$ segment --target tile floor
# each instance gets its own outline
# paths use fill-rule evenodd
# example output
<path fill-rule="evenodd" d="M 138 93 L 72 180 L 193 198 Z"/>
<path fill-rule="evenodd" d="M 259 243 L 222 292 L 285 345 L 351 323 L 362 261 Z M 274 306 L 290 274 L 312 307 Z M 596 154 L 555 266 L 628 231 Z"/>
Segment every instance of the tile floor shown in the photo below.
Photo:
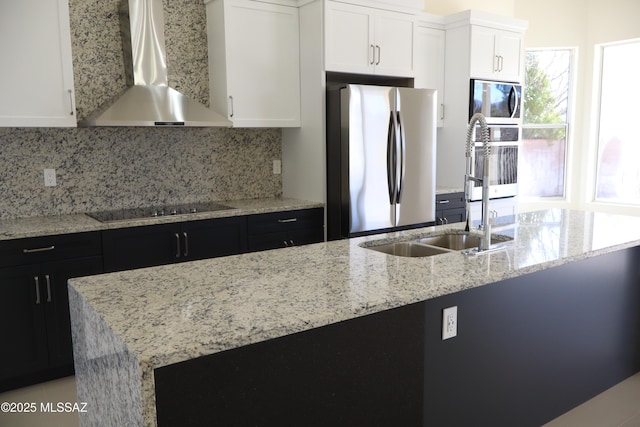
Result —
<path fill-rule="evenodd" d="M 585 403 L 577 407 L 547 424 L 543 427 L 640 427 L 640 372 Z M 74 377 L 70 377 L 0 394 L 0 402 L 34 402 L 39 406 L 41 402 L 69 402 L 73 403 L 77 401 Z M 23 427 L 73 427 L 78 426 L 78 418 L 76 413 L 43 413 L 39 412 L 31 414 L 9 414 L 0 412 L 0 426 Z"/>
<path fill-rule="evenodd" d="M 548 423 L 543 427 L 640 427 L 640 372 L 570 411 Z"/>
<path fill-rule="evenodd" d="M 3 393 L 0 393 L 0 405 L 4 402 L 10 402 L 35 403 L 37 410 L 35 413 L 7 413 L 0 411 L 0 426 L 15 427 L 77 427 L 79 422 L 77 413 L 68 413 L 60 412 L 56 413 L 46 412 L 41 412 L 40 407 L 41 403 L 53 402 L 54 408 L 58 402 L 69 402 L 72 404 L 77 402 L 77 396 L 74 376 L 64 378 L 32 386 Z"/>

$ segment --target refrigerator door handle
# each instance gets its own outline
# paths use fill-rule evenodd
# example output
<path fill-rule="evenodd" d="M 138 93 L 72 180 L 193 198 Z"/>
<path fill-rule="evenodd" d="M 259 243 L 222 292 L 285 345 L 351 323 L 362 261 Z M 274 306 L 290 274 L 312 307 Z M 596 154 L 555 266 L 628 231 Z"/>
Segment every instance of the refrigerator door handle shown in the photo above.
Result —
<path fill-rule="evenodd" d="M 399 165 L 398 170 L 399 174 L 397 188 L 397 192 L 396 203 L 401 203 L 402 192 L 404 185 L 405 178 L 406 160 L 406 141 L 404 127 L 404 123 L 401 112 L 399 110 L 397 113 L 397 121 L 398 125 L 397 130 L 398 135 L 397 136 L 400 155 L 398 157 Z"/>
<path fill-rule="evenodd" d="M 388 191 L 390 204 L 395 204 L 397 186 L 396 182 L 397 166 L 396 157 L 397 159 L 396 146 L 396 119 L 392 110 L 389 119 L 389 123 L 387 137 L 387 175 Z"/>

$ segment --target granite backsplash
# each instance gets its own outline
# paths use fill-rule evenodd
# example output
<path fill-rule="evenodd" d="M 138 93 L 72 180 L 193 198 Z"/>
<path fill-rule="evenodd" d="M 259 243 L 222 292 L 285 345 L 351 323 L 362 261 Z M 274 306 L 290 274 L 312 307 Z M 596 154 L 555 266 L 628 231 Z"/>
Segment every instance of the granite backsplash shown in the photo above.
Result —
<path fill-rule="evenodd" d="M 282 176 L 273 174 L 271 161 L 281 158 L 281 133 L 278 129 L 168 128 L 0 128 L 0 218 L 10 218 L 75 213 L 109 209 L 211 200 L 226 200 L 282 196 Z M 77 117 L 81 119 L 120 93 L 126 85 L 118 16 L 119 0 L 97 1 L 69 0 Z M 201 0 L 165 0 L 165 32 L 170 86 L 209 106 L 206 22 L 205 6 Z M 57 187 L 44 187 L 44 168 L 55 168 L 57 173 Z"/>

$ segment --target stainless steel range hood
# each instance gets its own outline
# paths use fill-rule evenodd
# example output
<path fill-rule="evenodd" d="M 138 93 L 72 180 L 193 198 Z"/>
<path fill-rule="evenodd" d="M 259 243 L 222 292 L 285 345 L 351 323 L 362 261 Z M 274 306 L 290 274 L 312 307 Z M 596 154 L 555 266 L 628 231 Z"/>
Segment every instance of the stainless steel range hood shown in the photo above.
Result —
<path fill-rule="evenodd" d="M 123 0 L 120 8 L 121 30 L 123 37 L 123 44 L 128 88 L 114 101 L 105 105 L 79 123 L 80 126 L 182 126 L 205 127 L 229 127 L 233 124 L 225 117 L 169 87 L 166 60 L 163 8 L 162 0 Z"/>

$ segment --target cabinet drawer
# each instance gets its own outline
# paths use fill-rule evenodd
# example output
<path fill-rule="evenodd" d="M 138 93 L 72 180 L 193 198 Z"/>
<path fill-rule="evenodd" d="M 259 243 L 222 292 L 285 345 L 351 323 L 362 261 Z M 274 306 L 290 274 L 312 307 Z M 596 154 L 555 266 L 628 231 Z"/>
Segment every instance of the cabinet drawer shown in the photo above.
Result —
<path fill-rule="evenodd" d="M 249 235 L 287 231 L 310 228 L 323 228 L 324 215 L 322 208 L 307 209 L 279 212 L 249 216 L 248 221 L 248 231 Z"/>
<path fill-rule="evenodd" d="M 21 239 L 4 241 L 0 242 L 0 267 L 46 262 L 70 258 L 83 257 L 101 255 L 101 237 L 100 232 L 86 232 L 61 235 L 56 235 Z"/>
<path fill-rule="evenodd" d="M 178 260 L 181 254 L 180 229 L 180 224 L 162 224 L 109 230 L 103 232 L 104 251 L 103 258 L 105 271 L 108 272 L 138 268 L 167 264 Z"/>
<path fill-rule="evenodd" d="M 449 193 L 436 195 L 436 210 L 454 209 L 461 208 L 465 208 L 464 192 L 459 192 L 455 193 Z"/>

